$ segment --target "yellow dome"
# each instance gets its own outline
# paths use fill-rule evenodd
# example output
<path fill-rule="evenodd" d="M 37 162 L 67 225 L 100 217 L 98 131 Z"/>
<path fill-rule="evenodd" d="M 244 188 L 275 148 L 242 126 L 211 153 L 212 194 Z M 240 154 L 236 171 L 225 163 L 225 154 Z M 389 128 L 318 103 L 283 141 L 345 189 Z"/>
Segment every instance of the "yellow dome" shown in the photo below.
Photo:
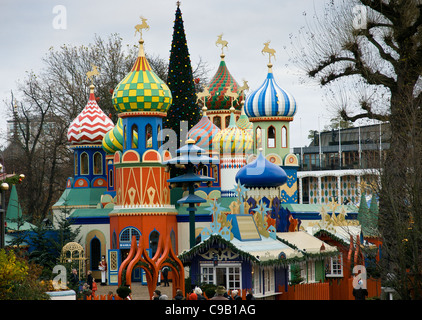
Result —
<path fill-rule="evenodd" d="M 167 85 L 157 75 L 151 68 L 148 61 L 145 56 L 143 46 L 143 40 L 140 40 L 139 54 L 131 70 L 121 82 L 116 87 L 113 93 L 112 100 L 117 111 L 124 112 L 136 112 L 140 111 L 147 112 L 167 112 L 172 102 L 172 97 L 171 92 Z"/>

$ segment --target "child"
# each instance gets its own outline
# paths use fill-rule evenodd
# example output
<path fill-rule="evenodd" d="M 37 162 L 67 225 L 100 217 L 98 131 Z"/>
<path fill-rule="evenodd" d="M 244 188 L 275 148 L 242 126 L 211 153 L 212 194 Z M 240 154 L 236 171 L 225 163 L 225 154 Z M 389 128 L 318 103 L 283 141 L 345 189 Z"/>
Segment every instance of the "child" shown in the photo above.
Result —
<path fill-rule="evenodd" d="M 93 278 L 92 287 L 92 294 L 93 298 L 95 295 L 96 290 L 97 292 L 97 285 L 95 281 L 95 278 Z"/>

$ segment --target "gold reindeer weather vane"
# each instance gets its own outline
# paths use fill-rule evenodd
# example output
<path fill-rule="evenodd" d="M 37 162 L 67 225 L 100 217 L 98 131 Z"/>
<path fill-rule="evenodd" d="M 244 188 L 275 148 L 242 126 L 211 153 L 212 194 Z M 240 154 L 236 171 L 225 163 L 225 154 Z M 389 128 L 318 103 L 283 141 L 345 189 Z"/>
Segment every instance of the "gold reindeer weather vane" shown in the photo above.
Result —
<path fill-rule="evenodd" d="M 142 22 L 141 24 L 137 24 L 135 27 L 135 37 L 137 32 L 138 33 L 140 34 L 140 38 L 142 41 L 142 31 L 144 30 L 148 31 L 149 30 L 149 26 L 146 21 L 148 20 L 141 16 L 140 17 L 140 18 Z"/>
<path fill-rule="evenodd" d="M 86 74 L 88 82 L 89 80 L 92 86 L 93 84 L 93 77 L 99 75 L 98 67 L 92 64 L 91 63 L 92 69 L 92 70 L 87 72 Z"/>
<path fill-rule="evenodd" d="M 224 48 L 228 48 L 228 42 L 226 40 L 222 40 L 223 33 L 219 35 L 218 34 L 218 38 L 216 42 L 215 41 L 216 46 L 222 45 L 221 46 L 221 55 L 224 55 Z"/>
<path fill-rule="evenodd" d="M 268 41 L 264 43 L 264 47 L 261 52 L 263 54 L 268 53 L 269 55 L 269 65 L 273 65 L 271 63 L 271 57 L 273 57 L 275 61 L 275 55 L 276 51 L 274 49 L 270 48 L 269 49 L 269 45 L 271 41 Z"/>

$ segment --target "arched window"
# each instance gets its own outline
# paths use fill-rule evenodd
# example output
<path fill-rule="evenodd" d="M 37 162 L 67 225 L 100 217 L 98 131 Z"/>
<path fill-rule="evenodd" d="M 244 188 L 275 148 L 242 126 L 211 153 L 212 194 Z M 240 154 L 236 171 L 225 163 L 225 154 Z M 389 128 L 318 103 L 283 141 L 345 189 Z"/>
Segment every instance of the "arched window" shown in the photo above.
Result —
<path fill-rule="evenodd" d="M 281 132 L 281 147 L 283 148 L 287 148 L 288 144 L 287 141 L 287 128 L 284 126 L 283 125 Z"/>
<path fill-rule="evenodd" d="M 81 175 L 88 175 L 89 173 L 89 157 L 87 153 L 85 152 L 83 152 L 80 156 L 80 167 Z"/>
<path fill-rule="evenodd" d="M 230 115 L 226 116 L 225 117 L 225 128 L 227 128 L 229 126 L 230 122 Z"/>
<path fill-rule="evenodd" d="M 158 124 L 157 131 L 157 136 L 158 148 L 160 148 L 162 144 L 161 128 L 160 124 L 159 126 Z"/>
<path fill-rule="evenodd" d="M 276 133 L 275 133 L 276 131 L 274 127 L 272 126 L 270 126 L 267 131 L 267 147 L 270 148 L 275 148 L 276 140 L 275 142 Z"/>
<path fill-rule="evenodd" d="M 220 116 L 215 116 L 213 119 L 213 121 L 214 125 L 215 125 L 219 128 L 221 129 L 221 118 Z"/>
<path fill-rule="evenodd" d="M 109 186 L 111 188 L 113 187 L 114 179 L 113 173 L 113 169 L 110 169 L 109 172 L 108 176 Z"/>
<path fill-rule="evenodd" d="M 112 248 L 110 249 L 117 249 L 117 235 L 115 231 L 116 230 L 113 230 L 112 239 Z"/>
<path fill-rule="evenodd" d="M 153 231 L 152 231 L 149 237 L 149 248 L 151 249 L 151 253 L 150 257 L 153 258 L 156 252 L 158 247 L 159 237 L 159 232 L 155 230 Z"/>
<path fill-rule="evenodd" d="M 94 237 L 90 242 L 90 260 L 91 264 L 90 269 L 93 270 L 98 270 L 98 266 L 100 261 L 101 261 L 101 244 L 100 240 L 96 237 Z"/>
<path fill-rule="evenodd" d="M 96 152 L 94 155 L 93 159 L 94 165 L 93 169 L 94 173 L 94 175 L 102 175 L 103 173 L 103 157 L 101 153 L 100 152 Z"/>
<path fill-rule="evenodd" d="M 153 137 L 152 126 L 149 124 L 147 124 L 145 128 L 145 148 L 152 148 L 152 141 Z"/>
<path fill-rule="evenodd" d="M 78 156 L 76 152 L 74 155 L 74 170 L 75 170 L 74 174 L 77 175 L 78 175 Z"/>
<path fill-rule="evenodd" d="M 262 132 L 260 127 L 258 126 L 255 131 L 255 148 L 258 149 L 262 147 Z"/>
<path fill-rule="evenodd" d="M 138 131 L 138 128 L 136 124 L 132 125 L 132 133 L 131 148 L 137 148 Z"/>
<path fill-rule="evenodd" d="M 123 137 L 124 139 L 123 144 L 123 148 L 126 149 L 127 149 L 127 139 L 126 124 L 123 128 Z"/>
<path fill-rule="evenodd" d="M 139 245 L 140 234 L 139 230 L 133 227 L 125 227 L 127 228 L 123 229 L 121 233 L 119 238 L 120 248 L 130 248 L 133 235 L 134 236 L 136 236 L 136 239 Z"/>

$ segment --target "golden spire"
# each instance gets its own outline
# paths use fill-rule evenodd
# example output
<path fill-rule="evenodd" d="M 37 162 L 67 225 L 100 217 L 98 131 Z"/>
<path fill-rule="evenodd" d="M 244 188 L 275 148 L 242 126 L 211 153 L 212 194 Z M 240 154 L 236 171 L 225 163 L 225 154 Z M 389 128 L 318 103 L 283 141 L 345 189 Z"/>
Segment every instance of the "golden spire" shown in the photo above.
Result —
<path fill-rule="evenodd" d="M 140 34 L 139 47 L 138 57 L 143 57 L 145 56 L 144 49 L 143 45 L 144 41 L 142 37 L 142 31 L 145 30 L 149 31 L 149 26 L 146 21 L 148 20 L 141 16 L 140 17 L 140 18 L 142 22 L 141 24 L 137 24 L 135 27 L 135 37 L 137 32 L 138 33 Z"/>

